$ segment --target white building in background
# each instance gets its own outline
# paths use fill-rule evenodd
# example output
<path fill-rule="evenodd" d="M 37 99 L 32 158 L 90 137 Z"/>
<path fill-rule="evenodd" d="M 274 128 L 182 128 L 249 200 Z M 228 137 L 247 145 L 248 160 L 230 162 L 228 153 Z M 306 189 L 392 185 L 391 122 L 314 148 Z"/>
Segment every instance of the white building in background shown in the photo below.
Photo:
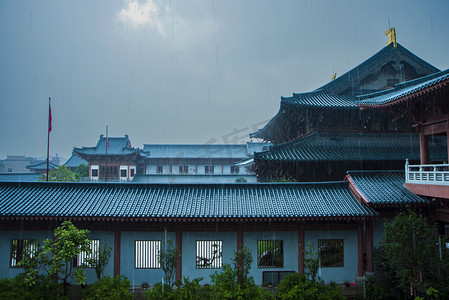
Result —
<path fill-rule="evenodd" d="M 241 182 L 253 183 L 257 181 L 252 160 L 254 153 L 267 150 L 272 143 L 254 142 L 248 142 L 244 144 L 145 144 L 142 149 L 132 147 L 128 136 L 120 137 L 108 137 L 109 142 L 101 135 L 97 145 L 93 147 L 74 148 L 72 157 L 68 162 L 74 160 L 73 156 L 77 156 L 89 164 L 89 181 L 106 181 L 105 176 L 109 182 L 168 183 L 235 183 Z"/>
<path fill-rule="evenodd" d="M 247 161 L 257 152 L 267 150 L 271 144 L 259 142 L 249 142 L 245 144 L 145 144 L 142 152 L 146 154 L 145 161 L 145 175 L 136 177 L 134 182 L 162 183 L 227 183 L 244 182 L 253 183 L 257 181 L 252 164 L 239 164 L 243 161 Z"/>

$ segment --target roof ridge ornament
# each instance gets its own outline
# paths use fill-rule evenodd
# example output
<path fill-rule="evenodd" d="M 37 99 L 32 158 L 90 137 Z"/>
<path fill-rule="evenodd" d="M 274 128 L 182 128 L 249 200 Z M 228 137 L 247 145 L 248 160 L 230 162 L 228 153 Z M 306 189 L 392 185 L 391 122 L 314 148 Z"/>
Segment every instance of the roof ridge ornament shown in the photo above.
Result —
<path fill-rule="evenodd" d="M 394 26 L 393 28 L 389 28 L 385 33 L 386 36 L 387 34 L 388 40 L 388 41 L 386 45 L 387 46 L 392 43 L 393 43 L 393 47 L 397 47 L 396 32 Z"/>

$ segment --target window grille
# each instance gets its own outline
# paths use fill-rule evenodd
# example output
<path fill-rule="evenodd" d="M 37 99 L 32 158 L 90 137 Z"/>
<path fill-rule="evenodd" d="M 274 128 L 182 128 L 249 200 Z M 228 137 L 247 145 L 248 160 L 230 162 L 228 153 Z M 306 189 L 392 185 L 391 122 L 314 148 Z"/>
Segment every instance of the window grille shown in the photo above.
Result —
<path fill-rule="evenodd" d="M 231 166 L 230 168 L 231 174 L 238 174 L 239 172 L 239 166 Z"/>
<path fill-rule="evenodd" d="M 38 244 L 33 240 L 24 240 L 14 239 L 11 241 L 11 245 L 10 266 L 13 267 L 17 267 L 18 262 L 22 261 L 24 257 L 33 257 L 37 252 Z"/>
<path fill-rule="evenodd" d="M 329 267 L 344 267 L 344 244 L 343 239 L 324 239 L 322 240 L 318 240 L 319 257 L 320 263 L 320 267 L 324 268 Z"/>
<path fill-rule="evenodd" d="M 205 166 L 205 174 L 214 174 L 214 166 Z"/>
<path fill-rule="evenodd" d="M 222 241 L 216 240 L 214 241 L 209 240 L 205 241 L 196 241 L 196 269 L 216 269 L 222 267 Z"/>
<path fill-rule="evenodd" d="M 258 267 L 259 268 L 283 268 L 283 241 L 263 240 L 257 242 Z"/>
<path fill-rule="evenodd" d="M 90 263 L 88 261 L 93 258 L 98 259 L 100 243 L 100 240 L 90 240 L 90 243 L 91 253 L 89 253 L 85 251 L 81 251 L 77 256 L 75 260 L 74 265 L 76 267 L 84 267 L 88 268 L 92 267 Z"/>
<path fill-rule="evenodd" d="M 179 166 L 179 173 L 182 174 L 188 174 L 188 166 L 184 165 L 180 165 L 182 166 Z"/>
<path fill-rule="evenodd" d="M 146 241 L 135 241 L 135 269 L 156 269 L 161 267 L 160 263 L 158 258 L 161 247 L 161 241 L 148 240 Z"/>
<path fill-rule="evenodd" d="M 156 168 L 156 173 L 158 174 L 162 174 L 163 172 L 163 166 L 161 165 L 157 165 Z"/>

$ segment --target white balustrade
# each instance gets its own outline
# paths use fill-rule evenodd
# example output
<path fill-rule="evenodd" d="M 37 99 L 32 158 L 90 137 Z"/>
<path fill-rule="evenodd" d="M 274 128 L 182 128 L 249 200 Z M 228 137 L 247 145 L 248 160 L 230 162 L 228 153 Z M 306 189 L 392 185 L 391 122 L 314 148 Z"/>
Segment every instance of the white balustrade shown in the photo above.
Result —
<path fill-rule="evenodd" d="M 408 161 L 407 159 L 405 167 L 406 183 L 424 184 L 441 185 L 449 185 L 449 164 L 439 164 L 413 165 L 409 165 Z"/>

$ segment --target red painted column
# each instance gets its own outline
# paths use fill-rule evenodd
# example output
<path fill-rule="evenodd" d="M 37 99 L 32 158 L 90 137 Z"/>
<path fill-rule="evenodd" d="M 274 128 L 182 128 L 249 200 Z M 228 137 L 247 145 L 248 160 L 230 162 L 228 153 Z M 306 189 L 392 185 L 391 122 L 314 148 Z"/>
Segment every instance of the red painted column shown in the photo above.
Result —
<path fill-rule="evenodd" d="M 304 249 L 305 245 L 304 232 L 304 226 L 305 225 L 302 224 L 298 225 L 298 273 L 303 274 L 304 274 Z"/>
<path fill-rule="evenodd" d="M 427 136 L 422 132 L 419 134 L 420 138 L 420 155 L 421 165 L 429 164 L 429 159 L 428 140 L 428 136 Z"/>
<path fill-rule="evenodd" d="M 363 254 L 363 223 L 359 222 L 361 223 L 358 223 L 358 248 L 358 276 L 363 276 L 364 267 Z"/>
<path fill-rule="evenodd" d="M 366 221 L 366 270 L 368 272 L 373 272 L 372 258 L 373 244 L 373 227 L 372 220 L 371 220 Z"/>
<path fill-rule="evenodd" d="M 121 241 L 121 231 L 118 229 L 117 228 L 114 232 L 114 277 L 119 276 L 120 274 L 120 265 L 121 259 L 120 261 Z"/>
<path fill-rule="evenodd" d="M 179 257 L 176 268 L 176 272 L 175 279 L 176 281 L 181 280 L 182 280 L 182 231 L 179 230 L 179 228 L 176 232 L 176 245 L 177 249 L 179 252 Z"/>
<path fill-rule="evenodd" d="M 243 249 L 243 245 L 244 241 L 243 240 L 243 230 L 242 225 L 238 225 L 237 234 L 237 251 L 239 251 Z"/>

